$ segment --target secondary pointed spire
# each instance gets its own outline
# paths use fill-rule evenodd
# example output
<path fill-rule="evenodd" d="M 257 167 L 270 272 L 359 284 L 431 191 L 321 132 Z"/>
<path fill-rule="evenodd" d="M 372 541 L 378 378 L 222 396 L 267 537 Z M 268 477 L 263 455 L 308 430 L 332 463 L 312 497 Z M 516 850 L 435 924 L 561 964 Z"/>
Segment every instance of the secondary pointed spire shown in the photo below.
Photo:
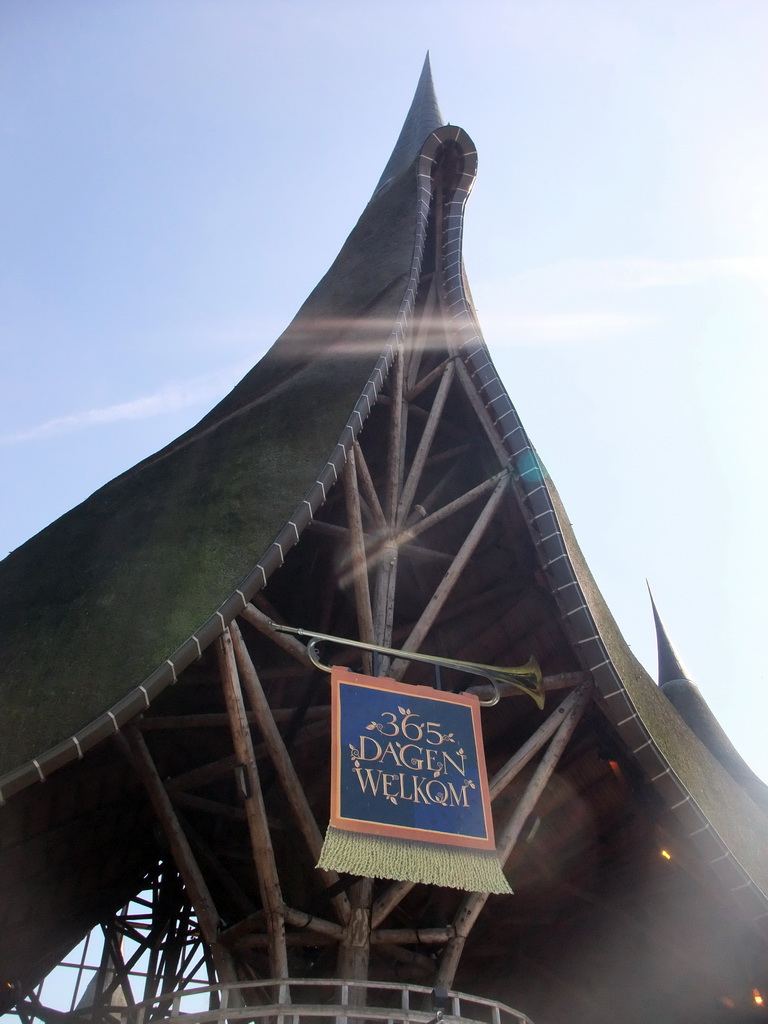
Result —
<path fill-rule="evenodd" d="M 656 630 L 658 654 L 658 682 L 660 690 L 675 708 L 682 719 L 728 772 L 749 794 L 755 802 L 768 810 L 768 788 L 752 771 L 735 748 L 682 663 L 669 638 L 660 617 L 648 585 Z"/>
<path fill-rule="evenodd" d="M 656 632 L 658 659 L 658 685 L 663 688 L 664 684 L 672 681 L 681 679 L 693 682 L 690 675 L 684 666 L 667 633 L 659 614 L 649 585 L 647 584 L 652 607 Z"/>
<path fill-rule="evenodd" d="M 427 52 L 413 100 L 397 141 L 387 164 L 375 190 L 374 195 L 380 191 L 410 165 L 431 132 L 444 124 L 433 85 L 429 52 Z"/>

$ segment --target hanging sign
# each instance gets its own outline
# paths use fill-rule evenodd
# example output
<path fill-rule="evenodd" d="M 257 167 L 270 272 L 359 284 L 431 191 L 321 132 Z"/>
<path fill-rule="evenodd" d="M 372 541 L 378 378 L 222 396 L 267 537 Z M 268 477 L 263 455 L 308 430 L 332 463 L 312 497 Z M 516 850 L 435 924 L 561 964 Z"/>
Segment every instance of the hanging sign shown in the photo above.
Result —
<path fill-rule="evenodd" d="M 449 693 L 426 687 L 405 685 L 387 678 L 371 678 L 335 666 L 332 671 L 332 771 L 330 824 L 318 866 L 359 875 L 414 881 L 485 892 L 510 892 L 496 854 L 480 722 L 479 700 L 473 695 Z"/>

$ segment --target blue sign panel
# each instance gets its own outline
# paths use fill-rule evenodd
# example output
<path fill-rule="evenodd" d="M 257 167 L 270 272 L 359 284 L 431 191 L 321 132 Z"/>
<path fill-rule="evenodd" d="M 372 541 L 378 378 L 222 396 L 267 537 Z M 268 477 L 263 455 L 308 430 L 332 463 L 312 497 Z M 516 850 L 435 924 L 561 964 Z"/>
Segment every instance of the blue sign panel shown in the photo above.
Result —
<path fill-rule="evenodd" d="M 332 678 L 334 730 L 333 753 L 333 782 L 331 824 L 342 829 L 484 849 L 494 846 L 477 698 L 401 684 L 386 678 L 369 678 L 335 667 Z"/>

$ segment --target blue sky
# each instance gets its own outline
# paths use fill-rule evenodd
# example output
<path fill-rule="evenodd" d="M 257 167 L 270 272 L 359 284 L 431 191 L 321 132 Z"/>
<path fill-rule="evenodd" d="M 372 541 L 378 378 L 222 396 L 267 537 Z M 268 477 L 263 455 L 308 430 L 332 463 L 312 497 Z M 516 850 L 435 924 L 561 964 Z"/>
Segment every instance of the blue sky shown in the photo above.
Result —
<path fill-rule="evenodd" d="M 479 147 L 479 176 L 467 213 L 465 254 L 469 278 L 486 339 L 513 400 L 557 485 L 595 576 L 636 655 L 654 672 L 655 648 L 645 577 L 686 665 L 746 759 L 768 781 L 768 692 L 764 648 L 768 547 L 763 524 L 768 496 L 765 338 L 768 325 L 768 85 L 768 6 L 761 0 L 482 2 L 259 2 L 255 0 L 5 0 L 0 7 L 0 345 L 2 349 L 0 552 L 9 551 L 111 478 L 191 425 L 238 380 L 283 329 L 334 257 L 373 190 L 405 116 L 426 49 L 430 49 L 443 115 L 466 129 Z"/>

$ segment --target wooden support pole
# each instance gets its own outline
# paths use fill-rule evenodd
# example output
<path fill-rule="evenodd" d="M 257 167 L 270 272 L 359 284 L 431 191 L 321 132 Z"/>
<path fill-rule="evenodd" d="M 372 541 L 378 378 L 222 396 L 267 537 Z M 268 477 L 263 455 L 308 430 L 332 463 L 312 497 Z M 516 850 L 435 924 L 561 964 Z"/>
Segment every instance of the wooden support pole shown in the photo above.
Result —
<path fill-rule="evenodd" d="M 122 746 L 133 765 L 146 790 L 155 814 L 162 827 L 171 852 L 195 912 L 203 939 L 210 949 L 220 980 L 226 983 L 238 981 L 237 973 L 230 953 L 221 943 L 219 937 L 220 920 L 206 883 L 170 801 L 142 735 L 135 726 L 129 726 L 115 738 Z"/>
<path fill-rule="evenodd" d="M 360 640 L 366 643 L 374 643 L 374 630 L 369 587 L 368 571 L 359 495 L 357 488 L 357 477 L 354 447 L 347 454 L 347 463 L 342 476 L 347 516 L 350 533 L 350 555 L 359 633 Z M 371 670 L 371 657 L 368 651 L 364 658 L 364 669 L 369 675 Z"/>
<path fill-rule="evenodd" d="M 361 492 L 373 516 L 375 528 L 383 536 L 387 530 L 387 523 L 366 460 L 359 442 L 355 440 L 353 448 L 358 479 Z"/>
<path fill-rule="evenodd" d="M 453 925 L 444 927 L 423 928 L 380 929 L 371 933 L 371 945 L 387 944 L 416 945 L 442 944 L 447 942 L 456 935 Z"/>
<path fill-rule="evenodd" d="M 387 469 L 384 514 L 390 524 L 394 523 L 401 485 L 403 457 L 405 444 L 403 414 L 404 370 L 403 364 L 404 352 L 401 346 L 397 354 L 392 371 L 392 402 L 389 429 Z"/>
<path fill-rule="evenodd" d="M 400 346 L 391 374 L 392 387 L 385 486 L 384 516 L 387 522 L 389 538 L 393 535 L 402 480 L 406 438 L 406 424 L 403 415 L 404 375 L 404 348 Z M 384 646 L 391 646 L 393 614 L 398 563 L 398 547 L 390 538 L 381 548 L 374 592 L 374 625 L 375 643 Z M 378 657 L 378 675 L 386 674 L 389 659 Z"/>
<path fill-rule="evenodd" d="M 316 862 L 320 858 L 323 839 L 282 737 L 277 727 L 254 665 L 239 629 L 234 621 L 230 626 L 230 634 L 236 661 L 247 697 L 287 801 L 312 856 Z M 349 920 L 350 912 L 349 902 L 345 893 L 339 893 L 332 902 L 341 921 L 345 923 Z M 328 887 L 338 884 L 338 875 L 334 872 L 321 871 L 320 876 Z"/>
<path fill-rule="evenodd" d="M 178 791 L 184 791 L 200 787 L 227 775 L 231 775 L 232 771 L 238 762 L 236 755 L 232 754 L 213 762 L 177 775 L 165 782 L 165 788 L 171 794 Z"/>
<path fill-rule="evenodd" d="M 444 371 L 449 364 L 455 357 L 451 356 L 443 361 L 435 367 L 415 384 L 406 394 L 406 399 L 410 404 L 420 394 L 431 386 L 433 382 L 441 377 Z"/>
<path fill-rule="evenodd" d="M 497 840 L 497 850 L 502 864 L 506 863 L 516 843 L 523 826 L 542 794 L 567 744 L 591 699 L 593 687 L 585 683 L 577 692 L 575 701 L 556 732 L 550 745 L 536 769 L 523 795 Z M 450 940 L 445 950 L 435 984 L 438 987 L 451 988 L 462 952 L 468 936 L 488 897 L 488 893 L 467 893 L 453 921 L 457 936 Z"/>
<path fill-rule="evenodd" d="M 288 932 L 285 938 L 287 948 L 306 947 L 316 948 L 322 946 L 335 946 L 337 939 L 318 933 L 307 931 L 306 933 L 300 932 Z M 251 933 L 244 935 L 232 943 L 233 948 L 237 949 L 260 948 L 268 948 L 269 942 L 269 936 L 263 933 Z M 302 1003 L 302 1012 L 307 1013 L 307 1006 Z"/>
<path fill-rule="evenodd" d="M 446 519 L 491 491 L 508 473 L 506 469 L 501 471 L 439 509 L 407 527 L 405 531 L 397 538 L 399 544 L 410 540 Z"/>
<path fill-rule="evenodd" d="M 489 792 L 491 800 L 495 799 L 513 780 L 565 721 L 573 708 L 581 699 L 581 690 L 574 690 L 564 700 L 529 738 L 496 773 L 489 784 Z"/>
<path fill-rule="evenodd" d="M 414 336 L 410 345 L 404 384 L 406 392 L 413 389 L 421 364 L 422 358 L 430 335 L 442 326 L 440 318 L 441 314 L 438 309 L 438 290 L 434 277 L 429 282 L 428 290 L 418 322 Z"/>
<path fill-rule="evenodd" d="M 198 862 L 205 868 L 207 877 L 215 879 L 220 890 L 224 891 L 233 905 L 247 918 L 257 911 L 251 898 L 242 888 L 238 882 L 196 830 L 184 819 L 179 818 Z M 226 942 L 225 933 L 221 933 L 220 940 Z"/>
<path fill-rule="evenodd" d="M 396 944 L 379 944 L 377 948 L 377 953 L 386 957 L 395 963 L 399 963 L 407 965 L 411 971 L 415 970 L 420 972 L 427 978 L 431 978 L 434 972 L 435 963 L 432 958 L 414 950 L 408 949 Z"/>
<path fill-rule="evenodd" d="M 379 568 L 377 576 L 374 627 L 377 645 L 391 647 L 399 553 L 397 543 L 389 540 L 382 548 L 379 561 Z M 388 675 L 389 658 L 378 654 L 378 668 L 377 675 Z"/>
<path fill-rule="evenodd" d="M 370 914 L 372 898 L 373 882 L 372 878 L 360 878 L 351 892 L 352 913 L 339 949 L 337 968 L 338 978 L 361 981 L 367 979 L 370 954 Z M 361 988 L 350 993 L 351 1005 L 365 1005 L 366 990 Z M 354 994 L 355 1003 L 351 1002 Z"/>
<path fill-rule="evenodd" d="M 502 465 L 508 465 L 510 457 L 476 388 L 463 362 L 459 360 L 457 364 L 457 378 L 464 390 L 488 438 Z"/>
<path fill-rule="evenodd" d="M 466 465 L 462 460 L 456 459 L 436 478 L 434 484 L 426 493 L 422 493 L 419 503 L 413 507 L 404 522 L 403 531 L 407 532 L 413 526 L 421 521 L 452 499 L 443 497 L 454 493 L 455 485 L 461 476 L 460 470 L 466 471 Z M 429 456 L 425 463 L 425 471 L 428 466 L 432 468 L 435 464 L 435 457 Z"/>
<path fill-rule="evenodd" d="M 285 925 L 282 913 L 282 898 L 257 765 L 243 701 L 229 628 L 215 641 L 219 670 L 227 709 L 229 713 L 234 749 L 247 774 L 249 792 L 244 802 L 254 862 L 258 879 L 261 900 L 267 916 L 267 931 L 270 937 L 269 954 L 270 970 L 274 978 L 288 977 L 287 955 L 285 941 Z"/>
<path fill-rule="evenodd" d="M 339 941 L 343 940 L 346 930 L 338 924 L 319 918 L 304 911 L 294 909 L 286 906 L 284 912 L 286 922 L 292 926 L 318 934 L 324 935 Z"/>
<path fill-rule="evenodd" d="M 262 634 L 310 669 L 314 669 L 307 654 L 305 646 L 293 637 L 287 634 L 277 632 L 271 628 L 269 617 L 249 602 L 239 615 Z"/>
<path fill-rule="evenodd" d="M 372 928 L 376 929 L 386 919 L 389 914 L 414 887 L 415 883 L 408 881 L 395 881 L 388 888 L 375 902 L 372 907 L 371 922 Z"/>
<path fill-rule="evenodd" d="M 453 561 L 408 638 L 402 646 L 403 650 L 416 652 L 439 614 L 445 602 L 493 517 L 502 499 L 508 480 L 506 476 L 499 481 L 480 515 L 462 544 Z M 392 678 L 399 679 L 407 666 L 405 659 L 396 659 L 389 670 Z"/>
<path fill-rule="evenodd" d="M 404 486 L 398 507 L 396 525 L 400 529 L 410 511 L 429 451 L 433 442 L 453 379 L 455 370 L 455 360 L 451 360 L 447 366 L 441 380 L 430 411 L 429 416 L 412 463 L 411 468 Z"/>
<path fill-rule="evenodd" d="M 240 807 L 235 807 L 225 803 L 182 791 L 171 794 L 174 805 L 201 811 L 227 820 L 242 821 L 248 820 L 245 811 Z"/>

